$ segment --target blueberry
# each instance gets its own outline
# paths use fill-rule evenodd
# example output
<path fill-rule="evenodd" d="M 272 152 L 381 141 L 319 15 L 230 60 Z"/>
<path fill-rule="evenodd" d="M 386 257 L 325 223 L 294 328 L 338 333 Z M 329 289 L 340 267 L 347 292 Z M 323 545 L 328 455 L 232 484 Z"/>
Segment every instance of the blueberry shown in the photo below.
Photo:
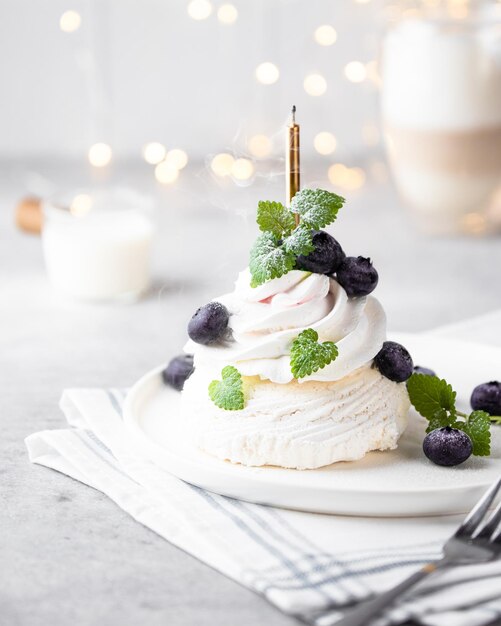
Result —
<path fill-rule="evenodd" d="M 193 355 L 184 354 L 174 357 L 162 372 L 162 376 L 164 383 L 180 391 L 183 389 L 184 384 L 194 371 L 194 359 Z"/>
<path fill-rule="evenodd" d="M 386 341 L 379 352 L 374 359 L 374 363 L 378 370 L 387 378 L 395 382 L 404 382 L 413 374 L 413 362 L 411 356 L 404 346 L 392 341 Z"/>
<path fill-rule="evenodd" d="M 226 307 L 222 304 L 218 302 L 211 302 L 199 308 L 188 323 L 188 334 L 191 339 L 197 343 L 207 345 L 219 341 L 226 335 L 229 321 L 229 313 Z"/>
<path fill-rule="evenodd" d="M 356 257 L 346 257 L 342 262 L 337 270 L 337 281 L 345 290 L 348 296 L 352 297 L 367 295 L 373 291 L 377 285 L 378 281 L 378 274 L 376 270 L 373 266 L 370 259 L 360 256 Z"/>
<path fill-rule="evenodd" d="M 417 374 L 421 374 L 431 376 L 436 376 L 436 373 L 432 370 L 426 367 L 421 367 L 423 366 L 415 365 L 413 371 Z"/>
<path fill-rule="evenodd" d="M 313 243 L 315 250 L 306 256 L 302 255 L 298 256 L 296 262 L 296 268 L 302 270 L 308 271 L 320 274 L 331 274 L 335 272 L 346 256 L 341 246 L 338 241 L 325 231 L 315 231 L 313 234 Z"/>
<path fill-rule="evenodd" d="M 433 463 L 443 466 L 454 466 L 463 463 L 472 454 L 472 442 L 469 436 L 462 431 L 447 426 L 442 428 L 436 429 L 427 434 L 423 442 L 423 449 L 424 453 Z"/>
<path fill-rule="evenodd" d="M 471 397 L 471 405 L 474 410 L 482 410 L 492 415 L 496 416 L 501 415 L 501 383 L 498 381 L 492 381 L 478 385 L 473 391 Z"/>

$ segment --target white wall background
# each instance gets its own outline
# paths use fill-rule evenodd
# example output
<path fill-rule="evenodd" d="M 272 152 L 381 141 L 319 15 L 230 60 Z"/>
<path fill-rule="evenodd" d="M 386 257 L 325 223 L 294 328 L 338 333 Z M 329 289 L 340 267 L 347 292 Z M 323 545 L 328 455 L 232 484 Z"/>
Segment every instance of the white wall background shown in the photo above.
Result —
<path fill-rule="evenodd" d="M 382 25 L 380 1 L 358 2 L 354 0 L 231 0 L 239 12 L 237 21 L 231 25 L 220 24 L 215 13 L 224 0 L 211 0 L 215 10 L 207 20 L 195 21 L 187 13 L 188 0 L 0 0 L 0 157 L 25 159 L 38 156 L 84 158 L 90 145 L 100 140 L 111 144 L 115 158 L 140 159 L 143 143 L 154 140 L 186 149 L 191 158 L 203 158 L 226 147 L 244 152 L 247 137 L 257 132 L 275 136 L 281 128 L 292 103 L 296 103 L 302 125 L 303 152 L 313 153 L 313 136 L 324 129 L 335 133 L 341 154 L 356 153 L 366 147 L 363 128 L 377 123 L 377 87 L 369 80 L 354 84 L 344 77 L 344 66 L 353 59 L 366 63 L 376 58 Z M 281 69 L 278 83 L 266 87 L 255 80 L 255 66 L 264 61 L 272 61 Z M 320 72 L 327 81 L 327 92 L 318 98 L 307 95 L 303 87 L 304 76 L 312 72 Z M 338 33 L 337 43 L 329 47 L 318 46 L 313 37 L 316 26 L 332 23 Z M 70 8 L 82 14 L 81 27 L 74 33 L 63 33 L 59 26 L 60 15 Z M 276 142 L 277 154 L 282 152 L 282 134 Z"/>

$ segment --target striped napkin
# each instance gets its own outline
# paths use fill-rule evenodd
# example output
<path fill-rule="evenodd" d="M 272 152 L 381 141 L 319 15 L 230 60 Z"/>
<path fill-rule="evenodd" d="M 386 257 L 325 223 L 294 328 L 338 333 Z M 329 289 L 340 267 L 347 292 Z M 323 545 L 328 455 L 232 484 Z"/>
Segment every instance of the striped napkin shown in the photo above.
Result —
<path fill-rule="evenodd" d="M 63 393 L 60 406 L 68 422 L 68 428 L 40 432 L 27 437 L 26 443 L 31 461 L 52 468 L 103 492 L 135 519 L 185 551 L 258 593 L 286 613 L 316 626 L 333 625 L 355 604 L 396 584 L 428 561 L 439 558 L 442 544 L 462 520 L 460 515 L 433 518 L 377 519 L 334 516 L 283 510 L 244 502 L 211 493 L 183 482 L 140 456 L 123 425 L 121 408 L 126 392 L 116 389 L 70 389 Z M 478 626 L 488 624 L 501 615 L 501 565 L 499 561 L 451 569 L 428 579 L 403 601 L 372 622 L 371 626 L 399 624 L 411 619 L 427 626 Z"/>

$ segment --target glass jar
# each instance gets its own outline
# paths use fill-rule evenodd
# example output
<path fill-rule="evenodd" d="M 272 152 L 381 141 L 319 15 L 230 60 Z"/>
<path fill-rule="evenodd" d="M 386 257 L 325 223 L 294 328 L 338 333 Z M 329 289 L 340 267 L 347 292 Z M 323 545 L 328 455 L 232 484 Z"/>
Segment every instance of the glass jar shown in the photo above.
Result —
<path fill-rule="evenodd" d="M 46 202 L 43 207 L 42 241 L 46 267 L 51 284 L 60 292 L 78 298 L 97 301 L 102 300 L 118 300 L 132 301 L 148 290 L 151 280 L 150 260 L 154 228 L 151 215 L 151 202 L 134 192 L 124 189 L 80 191 Z"/>
<path fill-rule="evenodd" d="M 439 233 L 464 231 L 481 232 L 500 219 L 501 206 L 496 207 L 496 195 L 501 183 L 501 7 L 497 2 L 457 0 L 425 0 L 401 4 L 394 21 L 384 38 L 381 63 L 383 84 L 381 98 L 381 107 L 386 144 L 394 179 L 401 195 L 426 230 Z"/>

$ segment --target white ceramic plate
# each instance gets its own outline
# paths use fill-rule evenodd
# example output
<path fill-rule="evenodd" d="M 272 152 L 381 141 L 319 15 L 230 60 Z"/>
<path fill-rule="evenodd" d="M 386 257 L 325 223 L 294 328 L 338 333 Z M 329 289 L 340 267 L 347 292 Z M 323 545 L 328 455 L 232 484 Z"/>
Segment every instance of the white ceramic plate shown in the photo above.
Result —
<path fill-rule="evenodd" d="M 491 482 L 501 474 L 501 426 L 493 426 L 493 450 L 490 458 L 472 457 L 456 468 L 439 467 L 428 461 L 421 452 L 426 421 L 412 411 L 409 427 L 400 440 L 398 449 L 390 452 L 372 452 L 360 461 L 334 464 L 321 469 L 300 471 L 273 467 L 252 468 L 221 461 L 191 446 L 184 432 L 179 410 L 179 393 L 162 384 L 160 367 L 143 376 L 131 389 L 125 402 L 124 419 L 142 454 L 181 479 L 214 492 L 244 500 L 287 508 L 325 513 L 376 516 L 419 516 L 466 512 Z M 501 350 L 462 342 L 415 335 L 400 335 L 394 339 L 402 342 L 412 353 L 415 363 L 433 368 L 441 376 L 447 379 L 458 392 L 458 404 L 467 410 L 470 391 L 479 383 L 501 378 Z"/>

